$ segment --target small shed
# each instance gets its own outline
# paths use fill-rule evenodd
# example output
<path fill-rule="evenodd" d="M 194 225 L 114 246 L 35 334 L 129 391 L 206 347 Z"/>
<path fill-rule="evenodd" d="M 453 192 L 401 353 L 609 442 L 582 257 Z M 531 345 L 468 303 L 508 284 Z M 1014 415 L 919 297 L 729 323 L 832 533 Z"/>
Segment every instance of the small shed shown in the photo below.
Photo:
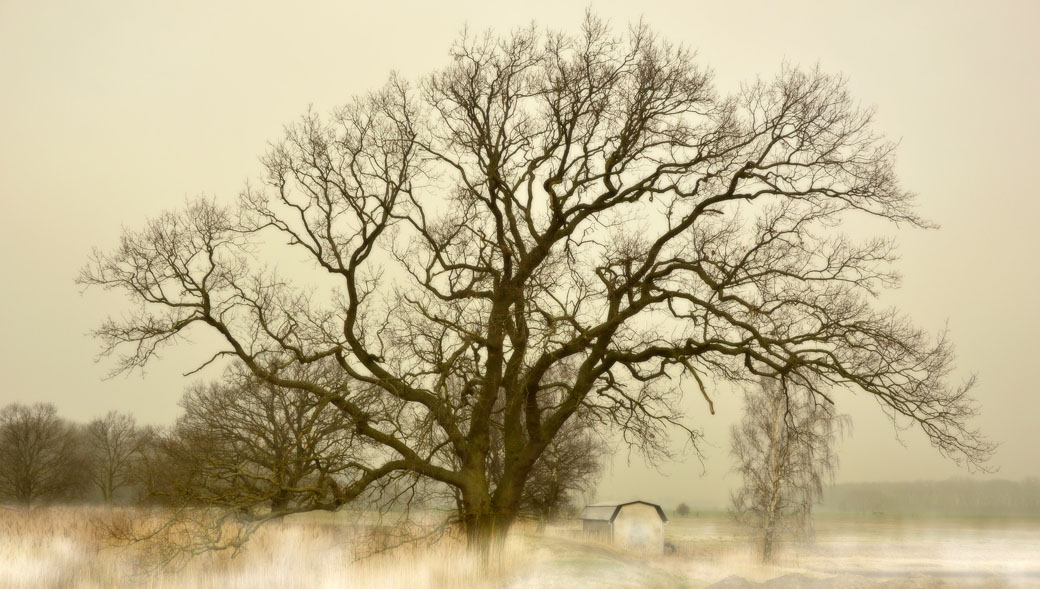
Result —
<path fill-rule="evenodd" d="M 659 505 L 639 500 L 624 502 L 607 502 L 590 505 L 583 510 L 580 517 L 583 523 L 583 530 L 586 535 L 603 539 L 614 545 L 630 551 L 651 554 L 662 554 L 664 549 L 664 526 L 668 521 L 663 509 Z"/>

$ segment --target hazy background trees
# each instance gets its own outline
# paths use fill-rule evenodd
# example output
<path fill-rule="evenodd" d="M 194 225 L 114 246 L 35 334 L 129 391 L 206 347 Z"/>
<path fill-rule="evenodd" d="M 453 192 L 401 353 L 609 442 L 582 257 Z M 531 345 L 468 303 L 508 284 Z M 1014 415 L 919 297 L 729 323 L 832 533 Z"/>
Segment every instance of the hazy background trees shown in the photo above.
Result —
<path fill-rule="evenodd" d="M 105 504 L 113 504 L 117 492 L 138 482 L 137 471 L 145 435 L 137 426 L 135 416 L 112 411 L 96 419 L 85 426 L 85 440 L 89 451 L 88 470 L 90 478 L 100 493 Z"/>
<path fill-rule="evenodd" d="M 46 503 L 100 500 L 111 506 L 121 496 L 122 502 L 129 503 L 136 500 L 140 485 L 142 443 L 149 428 L 138 428 L 134 416 L 113 411 L 86 424 L 76 424 L 60 417 L 55 406 L 46 402 L 26 405 L 15 403 L 0 409 L 0 499 L 29 507 Z"/>
<path fill-rule="evenodd" d="M 326 118 L 307 112 L 263 158 L 264 174 L 233 207 L 202 199 L 127 231 L 113 251 L 94 253 L 80 282 L 122 292 L 141 310 L 102 324 L 96 333 L 124 370 L 140 369 L 193 328 L 209 331 L 222 341 L 215 357 L 233 356 L 257 378 L 337 408 L 369 451 L 348 484 L 331 487 L 335 502 L 345 503 L 396 477 L 419 477 L 450 488 L 460 496 L 466 530 L 475 547 L 501 537 L 522 510 L 524 492 L 541 456 L 581 410 L 654 460 L 668 455 L 670 431 L 697 442 L 699 434 L 679 408 L 689 386 L 712 412 L 712 384 L 781 376 L 824 403 L 850 387 L 873 396 L 889 414 L 915 422 L 941 453 L 977 466 L 993 449 L 969 424 L 976 411 L 967 384 L 949 383 L 954 351 L 944 334 L 929 335 L 896 311 L 875 309 L 876 295 L 897 283 L 894 244 L 883 238 L 855 240 L 841 232 L 842 221 L 857 215 L 926 228 L 894 171 L 894 146 L 872 129 L 872 111 L 861 108 L 840 76 L 790 67 L 723 97 L 692 52 L 659 39 L 643 25 L 618 34 L 591 16 L 574 35 L 526 28 L 505 36 L 464 36 L 454 45 L 452 63 L 413 85 L 395 77 L 373 94 L 352 101 Z M 290 280 L 271 271 L 258 251 L 289 243 L 319 274 Z M 328 362 L 339 375 L 314 379 L 305 367 Z M 501 461 L 493 460 L 497 438 L 501 440 Z"/>
<path fill-rule="evenodd" d="M 43 403 L 28 405 L 15 403 L 0 409 L 0 499 L 28 507 L 46 502 L 76 497 L 82 493 L 88 472 L 89 456 L 84 452 L 82 435 L 73 424 L 59 417 L 54 405 Z"/>
<path fill-rule="evenodd" d="M 914 515 L 918 514 L 988 516 L 1040 516 L 1040 479 L 1030 479 L 1015 481 L 1003 479 L 987 480 L 954 479 L 945 481 L 875 482 L 845 483 L 827 487 L 820 510 L 832 512 L 885 515 Z"/>
<path fill-rule="evenodd" d="M 335 490 L 348 479 L 363 451 L 342 413 L 311 395 L 298 390 L 274 386 L 258 379 L 234 365 L 219 382 L 195 384 L 188 389 L 181 401 L 183 414 L 172 428 L 151 437 L 144 455 L 143 472 L 149 494 L 168 503 L 181 506 L 207 506 L 233 510 L 236 514 L 252 518 L 277 517 L 291 508 L 332 509 L 338 507 Z"/>
<path fill-rule="evenodd" d="M 786 531 L 806 534 L 810 532 L 813 505 L 821 499 L 825 483 L 832 481 L 838 465 L 835 443 L 848 425 L 848 417 L 837 415 L 833 406 L 816 398 L 809 390 L 772 379 L 763 379 L 758 387 L 749 388 L 745 393 L 745 414 L 739 425 L 734 425 L 731 434 L 731 453 L 734 469 L 741 477 L 740 485 L 732 496 L 732 507 L 740 520 L 757 530 L 761 537 L 763 560 L 771 560 L 778 535 Z"/>

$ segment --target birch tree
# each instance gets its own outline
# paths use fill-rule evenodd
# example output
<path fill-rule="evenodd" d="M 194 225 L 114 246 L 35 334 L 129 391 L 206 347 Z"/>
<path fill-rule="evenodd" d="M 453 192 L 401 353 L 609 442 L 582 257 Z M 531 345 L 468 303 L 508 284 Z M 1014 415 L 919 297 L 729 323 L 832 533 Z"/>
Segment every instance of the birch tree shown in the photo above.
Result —
<path fill-rule="evenodd" d="M 763 380 L 760 387 L 749 389 L 745 394 L 745 414 L 739 425 L 734 425 L 731 431 L 731 454 L 735 461 L 734 469 L 741 475 L 741 485 L 731 498 L 732 507 L 739 519 L 760 533 L 763 561 L 772 560 L 777 538 L 784 532 L 807 533 L 811 528 L 812 507 L 821 499 L 825 482 L 832 480 L 838 465 L 835 443 L 849 423 L 848 417 L 835 414 L 834 406 L 818 401 L 809 390 L 786 386 L 776 380 Z"/>

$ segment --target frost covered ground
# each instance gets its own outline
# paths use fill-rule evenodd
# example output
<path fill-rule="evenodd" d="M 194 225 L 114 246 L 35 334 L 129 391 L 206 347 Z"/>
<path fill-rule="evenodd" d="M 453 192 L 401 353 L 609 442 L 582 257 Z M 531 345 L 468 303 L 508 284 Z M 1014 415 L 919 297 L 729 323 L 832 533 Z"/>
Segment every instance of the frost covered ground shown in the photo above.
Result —
<path fill-rule="evenodd" d="M 767 582 L 769 586 L 922 586 L 975 586 L 990 587 L 1013 586 L 1040 587 L 1040 518 L 957 518 L 823 515 L 816 518 L 816 540 L 811 544 L 789 544 L 784 546 L 775 564 L 766 568 L 760 564 L 748 540 L 741 541 L 742 531 L 724 516 L 679 519 L 670 524 L 669 535 L 688 557 L 680 568 L 686 578 L 707 582 L 725 581 L 724 586 L 748 586 L 748 581 Z"/>
<path fill-rule="evenodd" d="M 577 540 L 576 521 L 554 526 L 543 536 L 525 528 L 511 538 L 505 557 L 487 571 L 458 544 L 448 539 L 354 562 L 351 535 L 342 533 L 344 521 L 301 518 L 265 529 L 234 560 L 223 554 L 198 558 L 177 571 L 147 572 L 131 549 L 106 547 L 91 521 L 107 516 L 104 510 L 81 508 L 49 508 L 29 513 L 0 509 L 0 587 L 462 587 L 469 589 L 496 587 L 766 587 L 1040 587 L 1040 519 L 915 518 L 822 516 L 817 519 L 817 539 L 812 545 L 786 544 L 775 564 L 763 567 L 757 560 L 749 538 L 722 513 L 672 519 L 665 537 L 676 546 L 676 553 L 639 559 L 602 545 Z"/>

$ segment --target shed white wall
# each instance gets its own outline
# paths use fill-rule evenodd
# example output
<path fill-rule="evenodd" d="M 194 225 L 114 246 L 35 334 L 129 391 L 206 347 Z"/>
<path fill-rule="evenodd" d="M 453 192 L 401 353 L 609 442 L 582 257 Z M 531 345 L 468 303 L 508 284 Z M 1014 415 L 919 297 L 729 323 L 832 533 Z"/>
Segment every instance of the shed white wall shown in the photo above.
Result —
<path fill-rule="evenodd" d="M 610 541 L 611 527 L 611 521 L 591 520 L 583 520 L 583 531 L 587 537 L 596 539 L 602 541 Z"/>
<path fill-rule="evenodd" d="M 623 506 L 614 521 L 613 532 L 613 543 L 630 551 L 646 553 L 659 554 L 663 552 L 664 544 L 664 524 L 655 506 L 638 503 Z"/>

